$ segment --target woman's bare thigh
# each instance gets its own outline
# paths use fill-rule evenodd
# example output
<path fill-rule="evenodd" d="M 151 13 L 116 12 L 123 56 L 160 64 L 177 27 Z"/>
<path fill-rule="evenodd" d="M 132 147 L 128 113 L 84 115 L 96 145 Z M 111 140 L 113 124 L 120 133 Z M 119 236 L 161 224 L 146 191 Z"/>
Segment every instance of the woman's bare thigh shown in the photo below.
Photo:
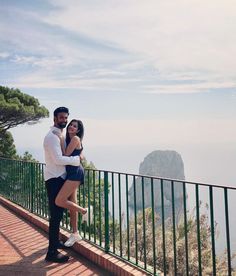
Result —
<path fill-rule="evenodd" d="M 66 180 L 62 187 L 57 196 L 58 199 L 66 200 L 70 197 L 72 196 L 75 197 L 74 193 L 77 189 L 78 185 L 79 187 L 80 182 L 78 181 L 76 181 Z"/>

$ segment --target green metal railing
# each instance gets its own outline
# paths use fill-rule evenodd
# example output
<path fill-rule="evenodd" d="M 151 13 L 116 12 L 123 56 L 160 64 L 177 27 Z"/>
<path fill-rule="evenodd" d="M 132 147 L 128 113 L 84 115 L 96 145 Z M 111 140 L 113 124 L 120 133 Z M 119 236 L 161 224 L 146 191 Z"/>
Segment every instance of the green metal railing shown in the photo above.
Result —
<path fill-rule="evenodd" d="M 234 275 L 234 256 L 236 249 L 236 222 L 234 214 L 235 208 L 236 188 L 190 182 L 178 180 L 108 171 L 85 169 L 85 184 L 78 189 L 78 204 L 89 207 L 89 219 L 87 223 L 79 221 L 78 229 L 84 238 L 105 251 L 137 266 L 147 272 L 154 275 Z M 0 158 L 0 195 L 16 203 L 35 214 L 48 220 L 48 202 L 43 177 L 44 164 L 5 159 Z M 61 226 L 70 231 L 69 212 L 65 212 Z"/>

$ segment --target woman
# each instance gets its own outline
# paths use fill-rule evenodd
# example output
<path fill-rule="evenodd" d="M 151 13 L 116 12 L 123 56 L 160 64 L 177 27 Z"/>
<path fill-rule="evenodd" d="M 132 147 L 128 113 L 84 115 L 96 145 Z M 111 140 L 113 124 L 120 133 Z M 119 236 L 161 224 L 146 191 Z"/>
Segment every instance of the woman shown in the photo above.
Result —
<path fill-rule="evenodd" d="M 77 190 L 79 186 L 84 184 L 84 170 L 82 165 L 78 166 L 73 166 L 67 165 L 66 167 L 67 175 L 66 180 L 58 194 L 55 201 L 56 205 L 70 210 L 70 218 L 73 234 L 72 232 L 69 238 L 65 243 L 65 246 L 69 247 L 73 245 L 77 241 L 81 240 L 82 238 L 79 234 L 77 229 L 78 225 L 78 212 L 84 215 L 87 213 L 87 209 L 77 205 Z M 84 133 L 84 129 L 82 121 L 73 119 L 67 127 L 66 136 L 66 149 L 65 146 L 65 142 L 63 137 L 59 136 L 61 144 L 63 155 L 70 156 L 74 156 L 79 155 L 82 160 L 83 157 L 81 153 L 83 149 L 82 144 Z"/>

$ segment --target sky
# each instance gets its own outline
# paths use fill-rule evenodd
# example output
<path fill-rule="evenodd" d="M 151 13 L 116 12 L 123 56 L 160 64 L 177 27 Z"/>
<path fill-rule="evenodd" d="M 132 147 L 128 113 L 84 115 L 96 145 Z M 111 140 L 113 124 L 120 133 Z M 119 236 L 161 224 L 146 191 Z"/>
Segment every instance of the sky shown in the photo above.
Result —
<path fill-rule="evenodd" d="M 94 162 L 97 168 L 134 173 L 138 173 L 139 167 L 145 156 L 154 150 L 174 150 L 180 153 L 184 162 L 186 180 L 236 186 L 236 145 L 235 141 L 236 135 L 235 125 L 236 121 L 236 35 L 236 8 L 235 1 L 209 0 L 180 0 L 176 1 L 162 0 L 143 1 L 139 0 L 33 0 L 0 0 L 1 17 L 0 22 L 0 85 L 16 88 L 39 99 L 40 103 L 49 109 L 50 117 L 35 125 L 23 125 L 12 130 L 13 135 L 18 152 L 30 151 L 39 161 L 44 162 L 42 144 L 43 139 L 52 122 L 52 112 L 58 106 L 64 105 L 70 108 L 70 118 L 81 118 L 85 125 L 84 153 L 88 160 Z"/>

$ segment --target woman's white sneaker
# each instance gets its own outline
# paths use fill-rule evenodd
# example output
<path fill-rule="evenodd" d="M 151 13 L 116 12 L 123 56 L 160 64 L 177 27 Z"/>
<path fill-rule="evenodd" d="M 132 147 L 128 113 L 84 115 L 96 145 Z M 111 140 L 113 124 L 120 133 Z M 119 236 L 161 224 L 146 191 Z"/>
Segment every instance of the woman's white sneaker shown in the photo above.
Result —
<path fill-rule="evenodd" d="M 66 247 L 70 247 L 74 245 L 74 243 L 79 241 L 83 239 L 82 238 L 79 233 L 71 233 L 70 237 L 69 238 L 64 244 Z"/>

